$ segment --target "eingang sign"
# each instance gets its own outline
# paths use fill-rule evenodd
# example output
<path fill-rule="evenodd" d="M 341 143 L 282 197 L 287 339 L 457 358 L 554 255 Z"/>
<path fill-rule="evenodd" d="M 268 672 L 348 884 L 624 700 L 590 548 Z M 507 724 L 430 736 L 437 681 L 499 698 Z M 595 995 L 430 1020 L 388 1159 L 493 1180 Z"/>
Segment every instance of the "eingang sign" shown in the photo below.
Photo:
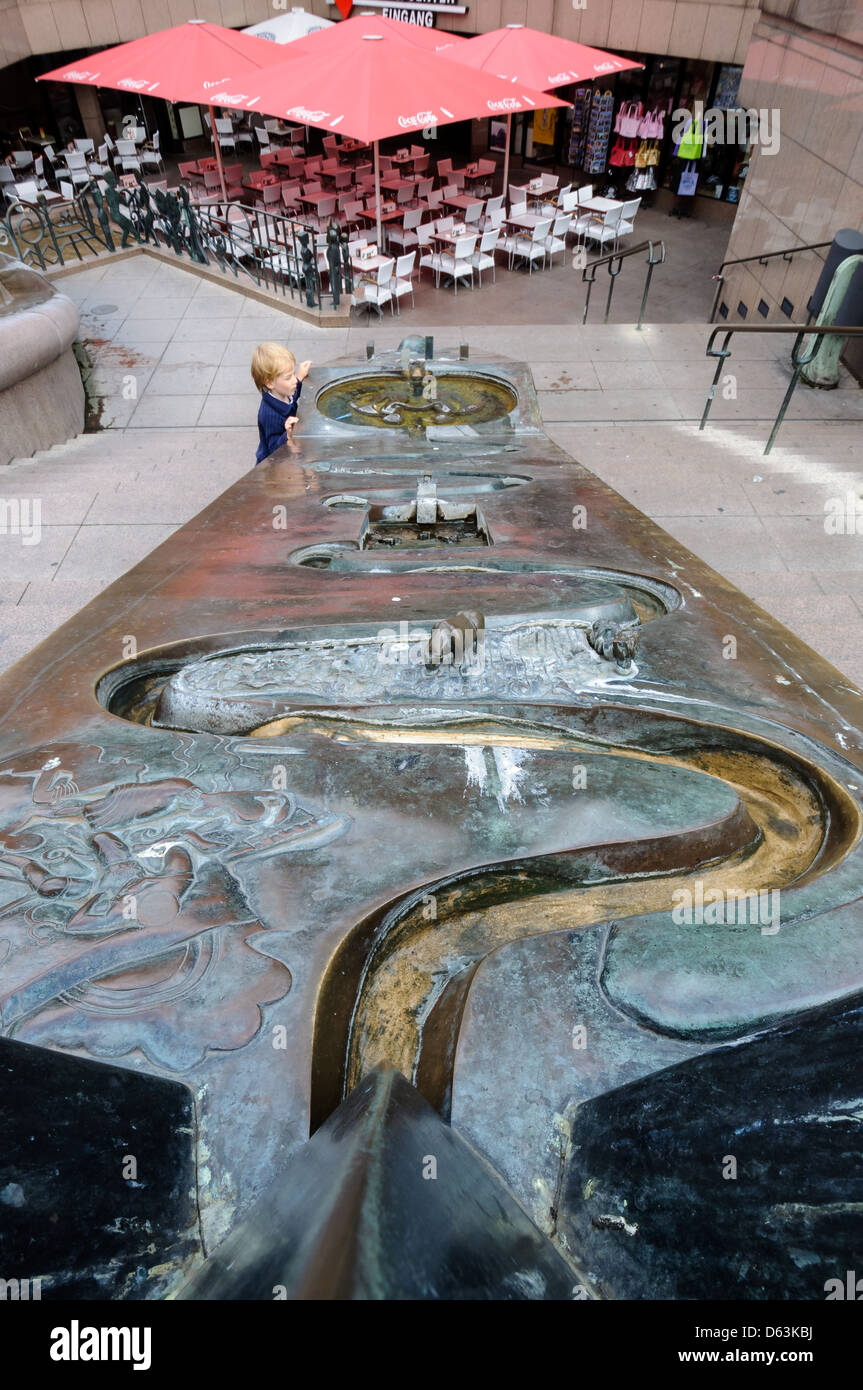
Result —
<path fill-rule="evenodd" d="M 379 9 L 384 17 L 425 27 L 435 27 L 437 14 L 467 14 L 468 5 L 458 3 L 454 0 L 404 0 L 404 4 L 390 3 L 390 0 L 362 0 L 363 8 Z M 337 0 L 327 0 L 327 4 L 334 5 Z"/>

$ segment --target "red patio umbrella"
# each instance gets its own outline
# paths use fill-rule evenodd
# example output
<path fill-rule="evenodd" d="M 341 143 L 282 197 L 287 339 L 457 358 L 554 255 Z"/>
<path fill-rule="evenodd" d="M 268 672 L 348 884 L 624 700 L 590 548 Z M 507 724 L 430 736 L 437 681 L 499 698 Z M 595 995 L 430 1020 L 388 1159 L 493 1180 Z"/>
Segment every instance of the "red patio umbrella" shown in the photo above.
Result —
<path fill-rule="evenodd" d="M 602 76 L 643 67 L 641 63 L 518 24 L 511 24 L 443 50 L 446 56 L 474 69 L 543 91 L 581 81 L 592 81 Z M 504 188 L 508 180 L 511 117 L 508 115 L 504 171 Z"/>
<path fill-rule="evenodd" d="M 356 22 L 349 21 L 291 44 L 291 55 L 279 66 L 251 71 L 211 93 L 211 100 L 228 107 L 259 111 L 356 138 L 374 145 L 376 203 L 378 207 L 378 238 L 380 242 L 380 203 L 378 141 L 392 135 L 411 135 L 428 127 L 492 115 L 566 105 L 558 99 L 485 73 L 479 73 L 434 52 L 376 31 L 374 19 L 365 28 L 359 16 L 347 42 L 335 43 L 333 37 Z M 326 44 L 326 62 L 321 59 Z"/>
<path fill-rule="evenodd" d="M 226 194 L 220 150 L 215 128 L 212 91 L 224 81 L 226 74 L 236 75 L 284 62 L 285 53 L 278 45 L 200 20 L 191 21 L 99 52 L 41 75 L 37 80 L 67 82 L 156 96 L 172 102 L 180 101 L 195 102 L 209 106 L 213 138 L 224 198 Z"/>

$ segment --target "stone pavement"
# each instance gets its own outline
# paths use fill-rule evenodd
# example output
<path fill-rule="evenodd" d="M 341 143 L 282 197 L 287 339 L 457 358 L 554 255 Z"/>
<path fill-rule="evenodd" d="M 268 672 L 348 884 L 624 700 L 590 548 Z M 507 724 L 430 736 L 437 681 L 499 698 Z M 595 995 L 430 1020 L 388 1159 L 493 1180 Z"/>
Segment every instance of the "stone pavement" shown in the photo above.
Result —
<path fill-rule="evenodd" d="M 799 387 L 771 456 L 762 452 L 791 371 L 779 340 L 768 336 L 737 340 L 708 429 L 699 433 L 698 422 L 714 365 L 703 356 L 710 329 L 704 324 L 665 324 L 646 327 L 511 323 L 437 328 L 440 345 L 468 340 L 474 353 L 490 350 L 530 361 L 549 433 L 559 444 L 787 625 L 857 683 L 863 685 L 863 393 L 846 373 L 840 390 L 820 393 Z M 12 465 L 0 475 L 0 498 L 41 501 L 41 543 L 10 533 L 0 534 L 0 561 L 6 581 L 0 599 L 0 667 L 17 659 L 245 472 L 255 459 L 257 398 L 247 368 L 254 344 L 271 337 L 287 343 L 298 357 L 320 362 L 361 351 L 369 337 L 385 347 L 422 328 L 413 314 L 338 330 L 318 329 L 189 272 L 142 255 L 68 276 L 60 287 L 80 304 L 104 430 Z M 860 510 L 859 533 L 844 520 L 849 505 Z M 834 527 L 824 508 L 842 515 Z"/>

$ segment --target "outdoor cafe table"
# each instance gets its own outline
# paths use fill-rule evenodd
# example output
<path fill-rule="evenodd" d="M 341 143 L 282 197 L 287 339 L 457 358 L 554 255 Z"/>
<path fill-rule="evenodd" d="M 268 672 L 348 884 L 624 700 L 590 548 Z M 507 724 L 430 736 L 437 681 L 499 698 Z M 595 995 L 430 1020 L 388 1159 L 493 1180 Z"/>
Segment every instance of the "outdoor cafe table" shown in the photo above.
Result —
<path fill-rule="evenodd" d="M 549 216 L 538 213 L 525 213 L 505 218 L 507 224 L 523 230 L 532 231 L 539 223 L 550 221 Z"/>
<path fill-rule="evenodd" d="M 369 148 L 369 145 L 365 142 L 351 139 L 342 141 L 337 147 L 337 152 L 351 154 L 360 152 Z"/>
<path fill-rule="evenodd" d="M 292 142 L 301 143 L 305 138 L 305 128 L 297 126 L 290 126 L 282 122 L 278 122 L 275 129 L 272 129 L 267 132 L 270 136 L 271 142 L 274 137 Z"/>
<path fill-rule="evenodd" d="M 406 208 L 402 207 L 387 212 L 381 211 L 380 216 L 382 236 L 385 238 L 386 232 L 386 224 L 396 221 L 400 222 L 403 220 Z M 371 223 L 377 223 L 377 214 L 374 208 L 362 210 L 357 216 Z"/>
<path fill-rule="evenodd" d="M 243 181 L 241 187 L 246 191 L 255 197 L 261 196 L 263 187 L 270 187 L 281 182 L 278 178 L 273 177 L 261 182 L 255 183 Z"/>
<path fill-rule="evenodd" d="M 325 201 L 332 201 L 334 195 L 332 191 L 325 191 L 320 193 L 301 195 L 300 200 L 301 203 L 314 207 L 317 212 L 321 203 Z"/>
<path fill-rule="evenodd" d="M 470 208 L 482 203 L 483 200 L 472 195 L 466 194 L 460 194 L 447 197 L 445 196 L 442 200 L 447 207 L 457 208 L 463 212 L 467 212 Z"/>
<path fill-rule="evenodd" d="M 397 155 L 390 156 L 393 164 L 400 165 L 406 165 L 415 163 L 419 159 L 424 158 L 428 152 L 424 151 L 420 154 L 413 154 L 409 153 L 401 156 Z"/>
<path fill-rule="evenodd" d="M 577 210 L 580 214 L 583 211 L 594 212 L 602 214 L 609 212 L 624 205 L 619 200 L 597 196 L 578 203 Z"/>
<path fill-rule="evenodd" d="M 557 189 L 559 185 L 559 177 L 555 175 L 545 174 L 541 174 L 536 177 L 539 182 L 539 188 L 532 188 L 531 185 L 535 180 L 530 180 L 527 184 L 521 185 L 513 185 L 513 187 L 518 187 L 530 197 L 541 197 Z"/>
<path fill-rule="evenodd" d="M 390 176 L 381 177 L 380 182 L 381 187 L 397 193 L 402 188 L 406 186 L 414 186 L 415 180 L 407 178 L 403 178 L 397 175 L 388 175 Z"/>
<path fill-rule="evenodd" d="M 351 264 L 353 269 L 356 273 L 361 275 L 366 272 L 376 272 L 380 266 L 393 258 L 379 254 L 375 256 L 362 259 L 355 256 L 351 256 Z"/>
<path fill-rule="evenodd" d="M 469 227 L 466 230 L 458 231 L 433 232 L 430 239 L 445 246 L 454 247 L 457 242 L 468 236 L 474 237 L 478 239 L 479 233 Z"/>

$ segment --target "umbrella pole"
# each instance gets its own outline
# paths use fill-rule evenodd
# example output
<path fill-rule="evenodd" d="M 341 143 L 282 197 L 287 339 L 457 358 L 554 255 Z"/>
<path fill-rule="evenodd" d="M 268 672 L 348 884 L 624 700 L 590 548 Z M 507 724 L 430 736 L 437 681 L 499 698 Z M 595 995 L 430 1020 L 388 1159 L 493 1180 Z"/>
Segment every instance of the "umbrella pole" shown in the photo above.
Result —
<path fill-rule="evenodd" d="M 511 129 L 512 114 L 511 112 L 506 115 L 506 131 L 505 152 L 503 174 L 503 194 L 507 196 L 509 172 Z"/>
<path fill-rule="evenodd" d="M 377 139 L 373 142 L 374 164 L 375 194 L 376 214 L 376 225 L 377 243 L 380 255 L 383 250 L 382 243 L 382 235 L 380 189 L 379 148 L 379 143 Z"/>
<path fill-rule="evenodd" d="M 227 204 L 227 197 L 225 180 L 220 147 L 216 125 L 216 120 L 213 106 L 209 105 L 209 110 L 211 125 L 211 132 L 214 145 L 214 149 L 220 180 L 223 201 Z"/>

